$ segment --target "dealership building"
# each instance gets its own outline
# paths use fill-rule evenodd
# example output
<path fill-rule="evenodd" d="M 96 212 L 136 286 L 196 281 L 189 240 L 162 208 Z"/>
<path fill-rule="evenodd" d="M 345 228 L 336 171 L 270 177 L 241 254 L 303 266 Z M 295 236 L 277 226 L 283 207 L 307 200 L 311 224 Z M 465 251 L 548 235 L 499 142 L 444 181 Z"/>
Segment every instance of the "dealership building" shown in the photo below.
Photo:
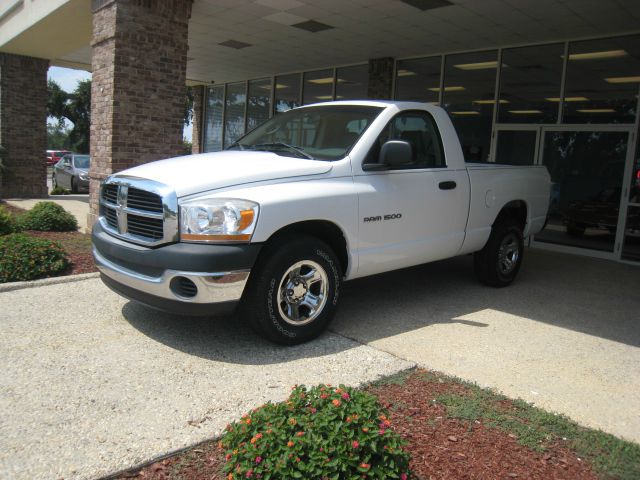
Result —
<path fill-rule="evenodd" d="M 532 246 L 626 262 L 640 262 L 640 149 L 638 145 L 640 76 L 640 2 L 636 0 L 41 0 L 5 0 L 0 3 L 0 144 L 5 148 L 0 197 L 46 195 L 46 138 L 47 68 L 53 64 L 92 71 L 91 184 L 91 212 L 96 215 L 98 184 L 108 175 L 131 166 L 181 154 L 185 84 L 194 87 L 193 153 L 221 150 L 270 117 L 300 105 L 343 99 L 391 99 L 423 102 L 442 106 L 451 115 L 468 161 L 547 166 L 552 180 L 549 220 L 544 230 L 530 240 Z"/>

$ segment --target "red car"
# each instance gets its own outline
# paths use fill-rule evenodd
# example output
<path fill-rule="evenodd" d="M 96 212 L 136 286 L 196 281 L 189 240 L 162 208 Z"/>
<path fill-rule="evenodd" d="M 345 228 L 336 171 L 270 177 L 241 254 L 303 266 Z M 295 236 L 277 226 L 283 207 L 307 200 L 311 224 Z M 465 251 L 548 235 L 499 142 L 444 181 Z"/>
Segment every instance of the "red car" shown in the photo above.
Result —
<path fill-rule="evenodd" d="M 46 153 L 46 162 L 47 166 L 52 166 L 56 164 L 61 158 L 63 156 L 67 154 L 72 152 L 64 150 L 47 150 Z"/>

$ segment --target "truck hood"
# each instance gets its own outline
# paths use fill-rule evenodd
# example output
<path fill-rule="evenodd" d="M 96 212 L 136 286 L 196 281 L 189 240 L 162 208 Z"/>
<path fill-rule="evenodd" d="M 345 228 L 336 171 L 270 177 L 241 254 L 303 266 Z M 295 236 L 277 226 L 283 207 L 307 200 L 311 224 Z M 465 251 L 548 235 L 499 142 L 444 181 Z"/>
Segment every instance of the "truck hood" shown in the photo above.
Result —
<path fill-rule="evenodd" d="M 321 174 L 329 172 L 332 168 L 331 162 L 285 157 L 269 152 L 225 151 L 220 152 L 192 155 L 151 162 L 120 172 L 116 176 L 122 175 L 131 176 L 152 180 L 171 186 L 179 197 L 236 185 L 286 178 Z"/>

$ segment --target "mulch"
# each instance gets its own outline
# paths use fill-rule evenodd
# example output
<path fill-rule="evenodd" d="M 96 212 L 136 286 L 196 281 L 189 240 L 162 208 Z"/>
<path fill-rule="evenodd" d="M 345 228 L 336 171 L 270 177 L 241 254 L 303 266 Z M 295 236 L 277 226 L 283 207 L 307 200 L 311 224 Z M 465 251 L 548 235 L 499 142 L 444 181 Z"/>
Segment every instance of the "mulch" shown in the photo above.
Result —
<path fill-rule="evenodd" d="M 67 256 L 71 263 L 70 267 L 64 271 L 62 275 L 71 275 L 94 272 L 98 272 L 93 258 L 91 248 L 91 235 L 78 232 L 53 232 L 31 231 L 25 231 L 28 235 L 53 241 L 59 242 L 67 254 Z"/>
<path fill-rule="evenodd" d="M 413 478 L 421 480 L 452 479 L 524 479 L 589 480 L 598 478 L 587 461 L 579 458 L 566 446 L 559 442 L 550 445 L 541 453 L 519 444 L 516 436 L 478 421 L 470 422 L 447 417 L 445 407 L 431 400 L 443 394 L 466 394 L 464 385 L 438 381 L 438 374 L 428 374 L 422 370 L 416 370 L 401 384 L 392 384 L 369 387 L 369 391 L 377 396 L 381 404 L 389 409 L 393 427 L 408 443 L 407 449 L 411 454 L 410 466 Z M 223 480 L 222 468 L 225 461 L 213 440 L 138 470 L 119 475 L 117 479 L 142 479 L 159 480 L 176 479 L 191 480 L 200 479 Z"/>

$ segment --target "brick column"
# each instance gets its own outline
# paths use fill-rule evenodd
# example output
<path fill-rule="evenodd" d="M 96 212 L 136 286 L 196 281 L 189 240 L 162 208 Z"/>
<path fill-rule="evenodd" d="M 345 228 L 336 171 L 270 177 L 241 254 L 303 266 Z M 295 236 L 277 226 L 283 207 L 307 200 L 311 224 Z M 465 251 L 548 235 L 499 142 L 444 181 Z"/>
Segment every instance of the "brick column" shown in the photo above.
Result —
<path fill-rule="evenodd" d="M 393 95 L 392 88 L 393 84 L 394 64 L 394 59 L 387 57 L 388 58 L 369 59 L 369 66 L 368 99 L 391 99 Z"/>
<path fill-rule="evenodd" d="M 202 130 L 204 114 L 204 109 L 205 87 L 201 85 L 192 87 L 193 97 L 193 110 L 192 129 L 193 133 L 192 140 L 192 153 L 195 154 L 202 153 L 203 151 L 201 143 L 202 141 Z"/>
<path fill-rule="evenodd" d="M 191 12 L 192 0 L 93 0 L 92 77 L 92 103 L 90 191 L 90 204 L 89 225 L 93 225 L 98 213 L 99 183 L 108 175 L 136 165 L 183 154 L 182 137 L 188 39 L 188 22 Z"/>
<path fill-rule="evenodd" d="M 46 175 L 46 161 L 47 135 L 46 130 L 47 80 L 48 60 L 5 53 L 0 53 L 0 144 L 4 149 L 3 167 L 0 171 L 0 198 L 23 197 L 34 197 L 39 198 L 47 196 Z"/>

